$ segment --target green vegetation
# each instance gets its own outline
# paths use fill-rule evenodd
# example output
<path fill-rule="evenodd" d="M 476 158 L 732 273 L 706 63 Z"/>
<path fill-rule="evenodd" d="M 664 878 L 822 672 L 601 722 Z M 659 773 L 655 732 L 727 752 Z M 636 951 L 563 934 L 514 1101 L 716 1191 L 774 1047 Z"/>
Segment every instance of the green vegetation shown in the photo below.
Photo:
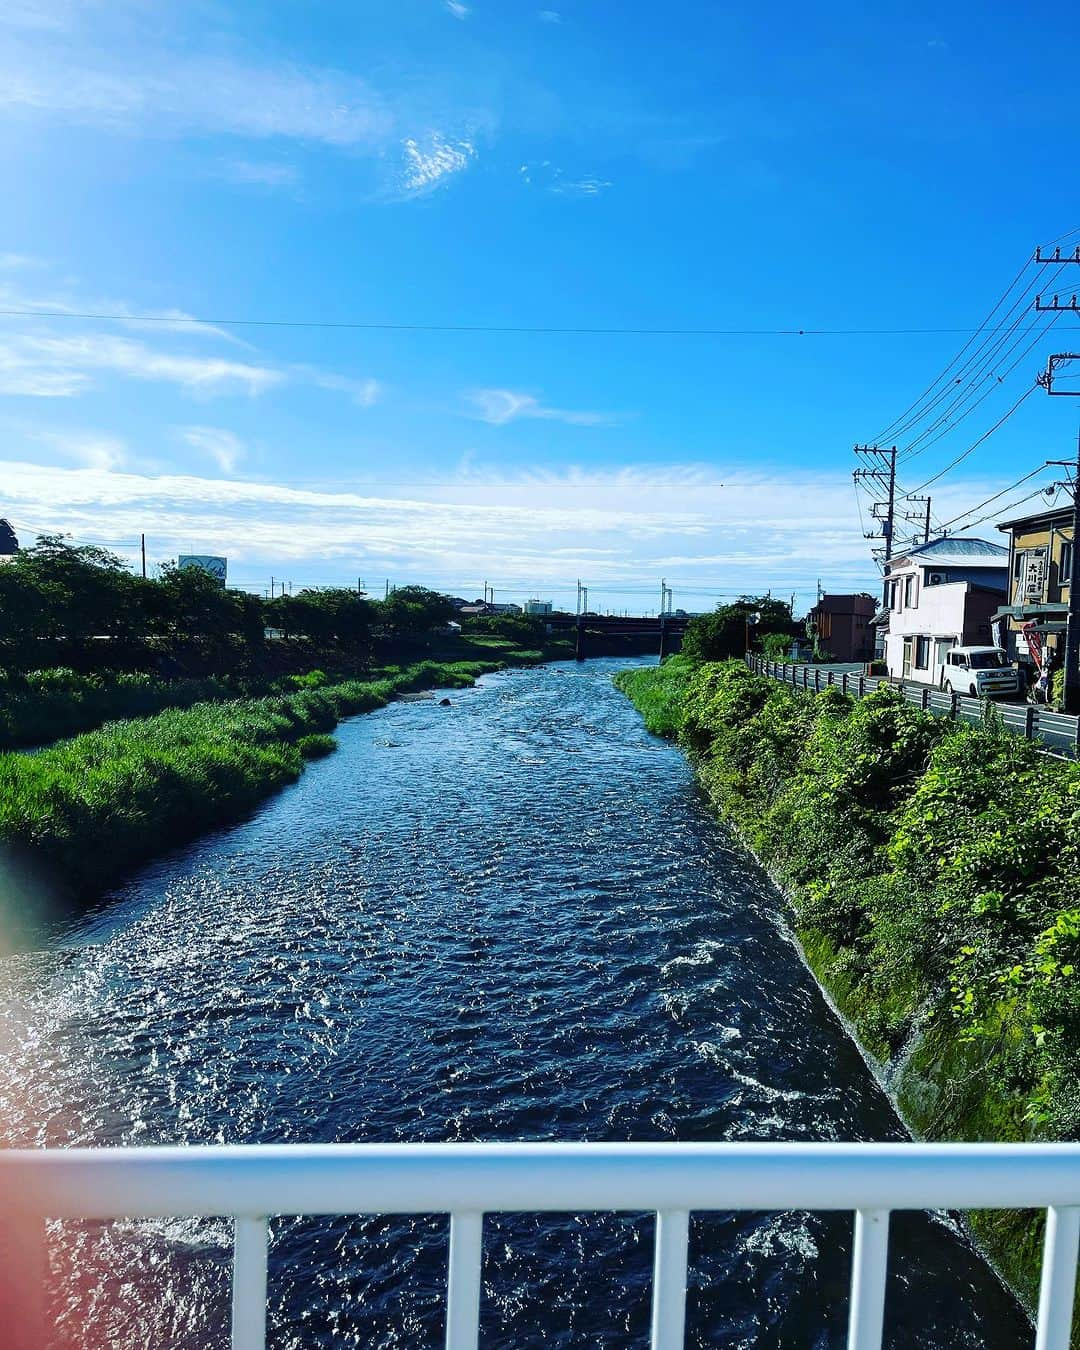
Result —
<path fill-rule="evenodd" d="M 631 699 L 642 716 L 648 730 L 654 734 L 667 737 L 676 737 L 681 725 L 682 702 L 688 677 L 693 669 L 692 663 L 684 656 L 673 656 L 659 666 L 620 671 L 614 678 L 615 685 Z"/>
<path fill-rule="evenodd" d="M 117 722 L 32 755 L 0 754 L 0 898 L 27 894 L 26 876 L 32 876 L 37 892 L 58 901 L 90 898 L 135 865 L 204 831 L 241 818 L 268 795 L 300 776 L 304 759 L 328 753 L 335 744 L 329 733 L 340 718 L 381 707 L 398 693 L 436 687 L 463 687 L 504 663 L 472 661 L 443 666 L 431 661 L 389 673 L 374 681 L 351 681 L 264 698 L 201 704 L 139 720 Z"/>
<path fill-rule="evenodd" d="M 334 752 L 337 748 L 337 742 L 334 736 L 327 733 L 311 733 L 300 738 L 296 744 L 302 758 L 306 761 L 310 761 L 326 757 Z"/>
<path fill-rule="evenodd" d="M 781 657 L 793 638 L 799 634 L 799 626 L 794 622 L 790 605 L 767 595 L 759 597 L 745 596 L 730 604 L 721 604 L 711 613 L 694 617 L 687 626 L 682 646 L 682 655 L 696 661 L 718 661 L 742 655 L 750 647 L 760 646 L 762 642 L 780 643 L 779 653 Z"/>
<path fill-rule="evenodd" d="M 228 681 L 220 678 L 165 680 L 144 674 L 82 675 L 70 669 L 61 668 L 24 674 L 0 674 L 0 750 L 43 743 L 82 732 L 117 718 L 150 716 L 169 707 L 188 707 L 196 703 L 236 696 Z"/>
<path fill-rule="evenodd" d="M 790 896 L 794 924 L 808 962 L 871 1052 L 891 1069 L 904 1116 L 921 1136 L 937 1139 L 1073 1139 L 1080 1131 L 1080 767 L 1041 755 L 1034 746 L 1003 731 L 996 717 L 977 728 L 923 715 L 888 687 L 856 702 L 831 689 L 814 696 L 753 675 L 740 663 L 697 665 L 686 661 L 617 678 L 654 728 L 677 738 L 694 757 L 700 782 L 720 816 L 731 822 Z M 972 1225 L 1010 1280 L 1030 1300 L 1036 1284 L 1038 1225 L 1029 1214 L 972 1215 Z"/>

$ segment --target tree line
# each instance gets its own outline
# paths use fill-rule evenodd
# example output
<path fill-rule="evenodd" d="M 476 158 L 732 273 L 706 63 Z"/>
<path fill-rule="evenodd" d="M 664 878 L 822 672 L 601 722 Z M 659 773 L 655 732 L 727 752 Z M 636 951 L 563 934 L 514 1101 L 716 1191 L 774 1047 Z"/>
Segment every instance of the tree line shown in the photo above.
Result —
<path fill-rule="evenodd" d="M 277 638 L 357 664 L 369 660 L 377 649 L 421 645 L 445 627 L 455 614 L 451 598 L 421 587 L 402 587 L 384 600 L 373 600 L 346 588 L 309 589 L 269 600 L 225 587 L 203 570 L 166 564 L 152 580 L 135 574 L 121 558 L 99 546 L 73 544 L 58 536 L 44 536 L 0 567 L 0 669 L 16 672 L 64 665 L 83 670 L 149 670 L 168 675 L 234 673 L 260 664 Z"/>

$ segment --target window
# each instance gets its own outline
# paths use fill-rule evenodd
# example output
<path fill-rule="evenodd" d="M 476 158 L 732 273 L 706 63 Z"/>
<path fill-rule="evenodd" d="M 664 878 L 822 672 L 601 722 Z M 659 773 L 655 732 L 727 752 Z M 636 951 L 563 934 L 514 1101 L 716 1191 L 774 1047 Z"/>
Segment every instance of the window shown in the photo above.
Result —
<path fill-rule="evenodd" d="M 909 575 L 904 580 L 904 607 L 909 608 L 913 607 L 915 600 L 915 579 L 914 575 Z"/>
<path fill-rule="evenodd" d="M 1073 545 L 1072 541 L 1064 541 L 1062 545 L 1059 566 L 1059 586 L 1069 585 L 1071 581 Z"/>
<path fill-rule="evenodd" d="M 930 638 L 927 636 L 917 636 L 915 646 L 915 668 L 921 670 L 925 670 L 929 668 L 930 647 Z"/>

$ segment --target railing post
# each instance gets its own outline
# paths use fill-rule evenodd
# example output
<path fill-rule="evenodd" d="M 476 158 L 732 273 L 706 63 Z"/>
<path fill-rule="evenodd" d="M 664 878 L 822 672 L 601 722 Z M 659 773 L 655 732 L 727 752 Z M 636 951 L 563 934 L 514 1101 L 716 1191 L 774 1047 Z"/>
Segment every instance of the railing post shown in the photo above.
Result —
<path fill-rule="evenodd" d="M 1061 1208 L 1051 1206 L 1047 1215 L 1037 1325 L 1036 1350 L 1069 1350 L 1077 1269 L 1078 1249 L 1080 1245 L 1080 1208 L 1072 1207 Z"/>
<path fill-rule="evenodd" d="M 848 694 L 849 673 L 845 671 L 842 674 L 841 688 L 844 695 Z"/>
<path fill-rule="evenodd" d="M 858 696 L 861 700 L 865 695 L 865 674 L 860 673 L 858 680 Z"/>
<path fill-rule="evenodd" d="M 446 1350 L 477 1350 L 479 1334 L 479 1316 L 481 1281 L 483 1215 L 479 1213 L 454 1213 L 451 1217 L 446 1334 Z"/>
<path fill-rule="evenodd" d="M 848 1350 L 880 1350 L 882 1340 L 888 1246 L 889 1211 L 860 1210 L 856 1212 L 849 1323 Z"/>
<path fill-rule="evenodd" d="M 959 697 L 955 691 L 951 692 L 950 711 L 950 716 L 954 721 L 958 718 Z"/>
<path fill-rule="evenodd" d="M 1029 703 L 1026 709 L 1024 734 L 1026 739 L 1030 741 L 1034 738 L 1035 720 L 1036 709 L 1034 705 Z"/>
<path fill-rule="evenodd" d="M 820 667 L 815 667 L 815 692 L 819 693 L 821 688 L 820 675 Z"/>
<path fill-rule="evenodd" d="M 684 1350 L 689 1212 L 683 1211 L 660 1211 L 656 1217 L 651 1336 L 651 1350 Z"/>
<path fill-rule="evenodd" d="M 267 1270 L 268 1227 L 266 1217 L 238 1216 L 235 1221 L 232 1302 L 232 1350 L 265 1350 L 266 1336 Z"/>
<path fill-rule="evenodd" d="M 928 711 L 930 690 L 928 685 L 923 687 L 921 695 L 921 708 L 923 712 Z"/>

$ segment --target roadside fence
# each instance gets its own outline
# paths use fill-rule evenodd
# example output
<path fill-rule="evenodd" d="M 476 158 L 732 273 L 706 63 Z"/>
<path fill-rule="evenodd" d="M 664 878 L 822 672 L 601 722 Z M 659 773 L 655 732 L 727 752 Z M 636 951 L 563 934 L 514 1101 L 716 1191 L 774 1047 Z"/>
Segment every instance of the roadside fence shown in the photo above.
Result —
<path fill-rule="evenodd" d="M 907 701 L 931 714 L 978 724 L 985 720 L 986 701 L 945 691 L 928 684 L 896 682 L 850 670 L 798 663 L 772 661 L 755 654 L 747 654 L 747 666 L 756 673 L 806 691 L 819 692 L 833 686 L 854 697 L 861 698 L 883 685 L 897 689 Z M 1014 734 L 1039 743 L 1045 753 L 1071 759 L 1080 759 L 1080 718 L 1030 704 L 1025 707 L 1007 704 L 994 704 L 1004 726 Z"/>

